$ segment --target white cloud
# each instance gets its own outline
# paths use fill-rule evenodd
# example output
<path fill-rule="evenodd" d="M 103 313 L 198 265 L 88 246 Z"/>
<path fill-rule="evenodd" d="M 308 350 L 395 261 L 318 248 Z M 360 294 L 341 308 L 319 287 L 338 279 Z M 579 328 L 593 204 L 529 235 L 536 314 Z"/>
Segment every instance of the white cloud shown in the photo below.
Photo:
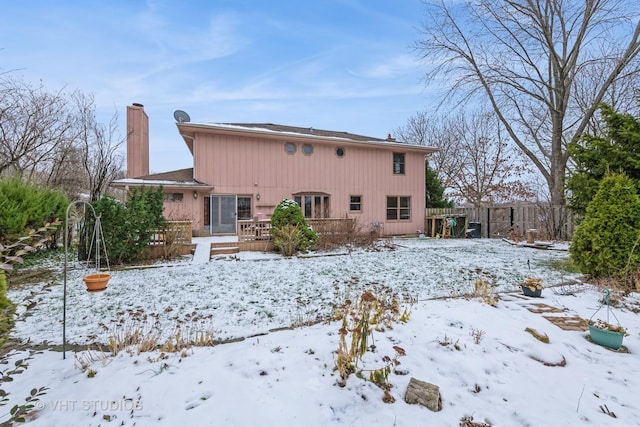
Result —
<path fill-rule="evenodd" d="M 384 79 L 388 79 L 409 74 L 415 74 L 420 72 L 421 64 L 416 58 L 417 57 L 407 54 L 400 54 L 391 57 L 385 60 L 384 59 L 376 63 L 352 72 L 356 75 L 369 78 Z"/>

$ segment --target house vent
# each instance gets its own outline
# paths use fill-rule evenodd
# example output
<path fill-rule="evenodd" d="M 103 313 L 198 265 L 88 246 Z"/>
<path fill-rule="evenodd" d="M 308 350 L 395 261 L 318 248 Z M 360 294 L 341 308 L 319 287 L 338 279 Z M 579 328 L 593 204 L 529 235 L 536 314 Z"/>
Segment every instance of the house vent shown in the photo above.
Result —
<path fill-rule="evenodd" d="M 285 143 L 285 152 L 288 154 L 294 154 L 296 151 L 296 145 L 290 142 L 286 142 L 288 143 Z"/>

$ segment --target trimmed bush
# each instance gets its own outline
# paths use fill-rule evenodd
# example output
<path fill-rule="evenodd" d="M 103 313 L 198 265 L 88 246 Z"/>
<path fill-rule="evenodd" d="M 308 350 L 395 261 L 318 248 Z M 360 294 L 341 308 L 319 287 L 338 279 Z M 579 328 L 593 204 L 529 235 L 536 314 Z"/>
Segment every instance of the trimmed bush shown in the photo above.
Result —
<path fill-rule="evenodd" d="M 164 195 L 162 189 L 149 189 L 141 188 L 130 191 L 125 205 L 111 197 L 104 197 L 94 204 L 97 215 L 101 215 L 101 223 L 109 259 L 117 263 L 127 263 L 139 260 L 143 255 L 152 237 L 152 233 L 156 232 L 164 226 L 165 220 L 162 214 Z M 93 222 L 86 224 L 89 230 L 93 230 Z"/>
<path fill-rule="evenodd" d="M 276 248 L 282 251 L 287 256 L 292 255 L 298 251 L 305 251 L 311 248 L 318 240 L 318 234 L 308 225 L 300 207 L 296 202 L 290 199 L 285 199 L 278 204 L 271 218 L 271 234 L 274 238 L 274 244 Z"/>
<path fill-rule="evenodd" d="M 573 260 L 582 272 L 596 278 L 601 277 L 619 277 L 623 275 L 627 266 L 634 270 L 640 263 L 640 251 L 635 247 L 638 242 L 640 226 L 640 198 L 632 180 L 623 174 L 614 174 L 606 177 L 601 181 L 599 188 L 593 200 L 588 204 L 584 219 L 576 229 L 570 251 Z"/>

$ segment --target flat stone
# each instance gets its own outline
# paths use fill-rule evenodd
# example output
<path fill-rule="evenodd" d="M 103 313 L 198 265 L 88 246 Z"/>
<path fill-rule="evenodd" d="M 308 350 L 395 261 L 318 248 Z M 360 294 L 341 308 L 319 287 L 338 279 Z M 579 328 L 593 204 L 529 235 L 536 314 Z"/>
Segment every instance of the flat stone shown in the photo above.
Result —
<path fill-rule="evenodd" d="M 405 396 L 405 401 L 409 404 L 418 404 L 426 407 L 432 411 L 437 412 L 442 409 L 442 402 L 438 386 L 436 385 L 412 378 L 411 378 L 409 382 Z"/>
<path fill-rule="evenodd" d="M 535 307 L 527 307 L 527 308 L 530 312 L 538 314 L 547 313 L 561 313 L 565 311 L 566 311 L 566 309 L 562 309 L 555 307 L 542 303 L 532 303 L 534 304 L 530 304 Z"/>
<path fill-rule="evenodd" d="M 573 331 L 587 331 L 588 329 L 586 320 L 581 318 L 578 316 L 542 316 L 546 319 L 555 325 L 564 330 Z"/>

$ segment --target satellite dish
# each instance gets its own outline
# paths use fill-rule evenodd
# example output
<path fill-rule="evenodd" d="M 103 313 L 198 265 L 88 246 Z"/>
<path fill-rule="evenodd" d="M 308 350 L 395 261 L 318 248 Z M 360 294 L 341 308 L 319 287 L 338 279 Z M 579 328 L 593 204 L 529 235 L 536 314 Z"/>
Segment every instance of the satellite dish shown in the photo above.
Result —
<path fill-rule="evenodd" d="M 174 117 L 177 122 L 181 123 L 186 122 L 190 122 L 190 118 L 188 114 L 185 112 L 181 110 L 176 110 L 174 113 Z"/>

